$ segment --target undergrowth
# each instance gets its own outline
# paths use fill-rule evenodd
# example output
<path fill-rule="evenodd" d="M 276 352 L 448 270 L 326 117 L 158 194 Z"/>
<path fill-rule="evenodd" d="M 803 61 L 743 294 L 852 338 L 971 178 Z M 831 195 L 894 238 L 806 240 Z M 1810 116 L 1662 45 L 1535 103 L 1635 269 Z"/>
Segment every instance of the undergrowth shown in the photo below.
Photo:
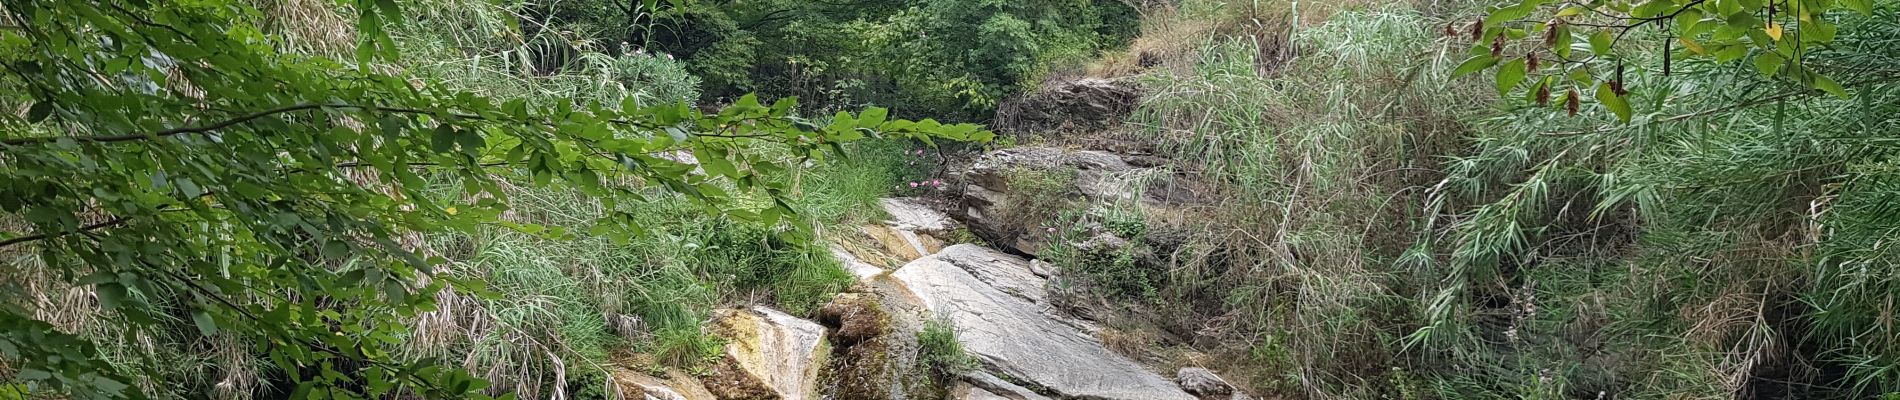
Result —
<path fill-rule="evenodd" d="M 1896 9 L 1883 6 L 1874 17 L 1836 16 L 1844 34 L 1825 57 L 1836 72 L 1890 77 L 1850 83 L 1851 99 L 1805 95 L 1743 66 L 1677 61 L 1671 77 L 1650 71 L 1631 74 L 1650 113 L 1622 126 L 1606 110 L 1586 109 L 1578 116 L 1496 97 L 1489 81 L 1448 76 L 1468 45 L 1436 32 L 1477 9 L 1460 2 L 1382 6 L 1333 12 L 1317 19 L 1277 1 L 1278 12 L 1219 2 L 1188 2 L 1148 23 L 1138 45 L 1169 53 L 1141 77 L 1148 92 L 1125 137 L 1155 143 L 1217 186 L 1218 205 L 1200 209 L 1193 236 L 1159 258 L 1169 272 L 1156 303 L 1181 311 L 1173 329 L 1219 340 L 1213 349 L 1243 362 L 1228 369 L 1251 387 L 1310 398 L 1876 398 L 1900 391 L 1891 303 L 1897 288 L 1890 241 L 1894 196 L 1894 148 L 1879 136 L 1897 127 L 1893 62 Z M 1266 29 L 1239 29 L 1219 20 L 1237 15 Z M 1629 61 L 1658 66 L 1662 57 L 1649 53 Z M 1632 42 L 1657 43 L 1668 38 L 1635 34 Z"/>

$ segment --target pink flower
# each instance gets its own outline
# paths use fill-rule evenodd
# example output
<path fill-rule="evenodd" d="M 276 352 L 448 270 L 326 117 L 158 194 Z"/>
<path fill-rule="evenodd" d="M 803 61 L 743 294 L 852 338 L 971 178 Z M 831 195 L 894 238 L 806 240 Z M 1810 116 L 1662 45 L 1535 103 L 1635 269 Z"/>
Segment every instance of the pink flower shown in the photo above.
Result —
<path fill-rule="evenodd" d="M 917 187 L 919 186 L 919 182 L 910 182 L 910 186 L 913 188 Z"/>
<path fill-rule="evenodd" d="M 941 187 L 944 183 L 939 179 L 932 181 L 932 185 Z"/>

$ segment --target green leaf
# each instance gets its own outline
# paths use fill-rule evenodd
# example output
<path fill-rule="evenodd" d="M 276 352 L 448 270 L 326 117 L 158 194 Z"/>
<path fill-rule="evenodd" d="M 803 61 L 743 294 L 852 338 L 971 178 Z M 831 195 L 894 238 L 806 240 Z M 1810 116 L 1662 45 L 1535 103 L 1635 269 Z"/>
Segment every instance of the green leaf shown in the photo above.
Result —
<path fill-rule="evenodd" d="M 484 137 L 479 131 L 459 131 L 456 136 L 457 142 L 463 153 L 472 157 L 479 156 L 481 151 L 485 148 L 486 144 Z"/>
<path fill-rule="evenodd" d="M 1626 99 L 1622 96 L 1617 95 L 1609 83 L 1600 83 L 1595 94 L 1595 98 L 1615 114 L 1621 121 L 1626 123 L 1630 121 L 1632 116 L 1632 111 Z"/>
<path fill-rule="evenodd" d="M 1514 21 L 1528 16 L 1537 7 L 1524 4 L 1499 8 L 1490 12 L 1485 21 L 1485 25 L 1489 27 L 1499 27 L 1510 21 Z"/>
<path fill-rule="evenodd" d="M 1846 7 L 1866 15 L 1872 15 L 1874 10 L 1874 0 L 1842 0 L 1842 4 Z"/>
<path fill-rule="evenodd" d="M 1765 76 L 1772 76 L 1776 75 L 1784 64 L 1784 60 L 1777 54 L 1773 53 L 1762 53 L 1753 59 L 1753 63 L 1757 70 Z"/>
<path fill-rule="evenodd" d="M 1680 8 L 1674 0 L 1650 0 L 1632 9 L 1631 17 L 1638 18 L 1652 18 L 1676 11 Z"/>
<path fill-rule="evenodd" d="M 192 317 L 193 321 L 202 336 L 213 336 L 218 332 L 218 328 L 210 314 L 203 310 L 192 310 Z"/>
<path fill-rule="evenodd" d="M 48 118 L 51 114 L 54 108 L 52 102 L 40 101 L 35 103 L 28 109 L 27 121 L 33 123 L 38 123 Z"/>
<path fill-rule="evenodd" d="M 440 124 L 432 131 L 431 140 L 431 150 L 438 153 L 447 153 L 453 150 L 455 142 L 455 130 L 451 125 L 445 124 Z"/>
<path fill-rule="evenodd" d="M 1525 79 L 1526 75 L 1527 61 L 1521 58 L 1507 62 L 1498 68 L 1496 75 L 1496 85 L 1500 94 L 1508 93 Z"/>
<path fill-rule="evenodd" d="M 347 256 L 351 253 L 349 246 L 341 240 L 328 240 L 321 246 L 320 255 L 326 258 L 339 259 Z"/>
<path fill-rule="evenodd" d="M 108 311 L 117 309 L 122 306 L 124 300 L 127 294 L 126 287 L 117 282 L 106 282 L 95 285 L 94 293 L 98 300 L 101 308 Z"/>
<path fill-rule="evenodd" d="M 32 381 L 45 380 L 50 378 L 53 376 L 50 372 L 31 368 L 22 368 L 16 372 L 16 378 L 25 381 Z"/>
<path fill-rule="evenodd" d="M 1483 55 L 1477 55 L 1470 58 L 1463 62 L 1453 70 L 1452 75 L 1453 79 L 1459 77 L 1480 71 L 1495 65 L 1499 61 L 1494 57 L 1487 54 Z"/>
<path fill-rule="evenodd" d="M 1813 82 L 1812 86 L 1817 89 L 1824 91 L 1840 98 L 1848 98 L 1849 95 L 1840 84 L 1820 73 L 1812 73 Z"/>
<path fill-rule="evenodd" d="M 888 110 L 880 107 L 870 107 L 860 112 L 857 127 L 862 128 L 875 129 L 886 121 L 888 114 Z"/>
<path fill-rule="evenodd" d="M 1614 41 L 1613 35 L 1607 30 L 1599 30 L 1590 37 L 1589 42 L 1593 53 L 1599 56 L 1608 56 L 1611 52 L 1611 48 Z"/>
<path fill-rule="evenodd" d="M 737 169 L 726 156 L 726 152 L 722 149 L 711 147 L 707 147 L 694 150 L 693 154 L 700 164 L 710 174 L 722 175 L 731 178 L 736 178 L 739 174 Z"/>
<path fill-rule="evenodd" d="M 1683 10 L 1674 17 L 1675 28 L 1677 31 L 1686 32 L 1691 31 L 1696 24 L 1703 20 L 1703 16 L 1702 12 L 1694 8 L 1689 8 Z"/>

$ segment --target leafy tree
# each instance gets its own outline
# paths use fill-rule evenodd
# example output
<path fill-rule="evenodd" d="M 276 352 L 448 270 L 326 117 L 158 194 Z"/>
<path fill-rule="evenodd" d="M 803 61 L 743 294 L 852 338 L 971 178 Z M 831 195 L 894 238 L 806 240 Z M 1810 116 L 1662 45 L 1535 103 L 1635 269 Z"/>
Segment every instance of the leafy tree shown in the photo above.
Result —
<path fill-rule="evenodd" d="M 1446 35 L 1468 34 L 1473 43 L 1470 57 L 1454 71 L 1460 75 L 1494 68 L 1497 87 L 1502 94 L 1522 89 L 1527 99 L 1541 105 L 1555 104 L 1575 116 L 1586 94 L 1627 123 L 1632 117 L 1629 78 L 1631 70 L 1643 68 L 1627 53 L 1653 51 L 1661 53 L 1660 72 L 1669 76 L 1677 59 L 1705 59 L 1726 62 L 1748 59 L 1760 73 L 1843 97 L 1848 94 L 1841 84 L 1814 66 L 1809 59 L 1834 41 L 1838 23 L 1831 14 L 1841 12 L 1874 13 L 1874 0 L 1617 0 L 1577 1 L 1526 0 L 1492 8 L 1483 19 L 1464 27 L 1446 26 Z M 1663 36 L 1659 48 L 1626 45 L 1627 38 L 1640 32 Z"/>
<path fill-rule="evenodd" d="M 517 175 L 543 186 L 562 184 L 597 198 L 606 206 L 665 193 L 682 194 L 716 214 L 772 225 L 788 220 L 783 183 L 758 178 L 832 153 L 841 143 L 876 135 L 919 139 L 986 140 L 991 134 L 973 125 L 887 119 L 883 109 L 837 114 L 824 123 L 796 116 L 790 97 L 765 106 L 748 95 L 716 113 L 674 103 L 660 105 L 579 103 L 543 105 L 460 92 L 389 72 L 378 62 L 396 59 L 395 45 L 383 27 L 403 16 L 390 0 L 356 2 L 360 42 L 355 61 L 284 54 L 258 26 L 259 12 L 240 1 L 219 0 L 189 2 L 22 0 L 0 6 L 0 87 L 6 88 L 0 122 L 0 253 L 22 260 L 4 266 L 8 294 L 24 293 L 27 276 L 90 288 L 98 306 L 131 326 L 116 337 L 92 337 L 62 330 L 18 296 L 0 302 L 0 368 L 34 392 L 51 391 L 82 398 L 142 398 L 136 378 L 157 365 L 116 365 L 101 358 L 98 341 L 132 341 L 165 329 L 235 337 L 253 343 L 295 386 L 291 398 L 365 398 L 404 392 L 436 397 L 469 397 L 486 384 L 466 373 L 425 360 L 401 360 L 386 350 L 401 337 L 399 318 L 432 308 L 436 291 L 483 292 L 480 284 L 437 274 L 440 259 L 415 248 L 404 238 L 415 232 L 464 231 L 495 224 L 556 238 L 583 234 L 531 225 L 508 225 L 495 218 L 511 204 L 497 182 Z M 640 231 L 629 215 L 609 213 L 584 234 L 624 237 Z M 463 196 L 446 200 L 430 195 L 425 177 L 457 183 Z M 729 202 L 731 190 L 766 192 L 777 201 L 761 206 Z M 765 144 L 787 148 L 794 159 L 771 159 L 751 150 Z"/>
<path fill-rule="evenodd" d="M 603 42 L 618 51 L 662 52 L 688 61 L 695 74 L 705 79 L 706 99 L 730 99 L 746 93 L 798 96 L 824 106 L 848 106 L 854 104 L 889 104 L 902 113 L 950 114 L 963 119 L 980 119 L 997 101 L 1039 78 L 1052 65 L 1091 58 L 1095 50 L 1131 37 L 1136 26 L 1135 10 L 1123 2 L 1106 0 L 967 1 L 963 0 L 733 1 L 698 0 L 644 3 L 596 0 L 529 5 L 524 26 L 548 26 L 552 31 L 576 32 L 581 41 Z"/>

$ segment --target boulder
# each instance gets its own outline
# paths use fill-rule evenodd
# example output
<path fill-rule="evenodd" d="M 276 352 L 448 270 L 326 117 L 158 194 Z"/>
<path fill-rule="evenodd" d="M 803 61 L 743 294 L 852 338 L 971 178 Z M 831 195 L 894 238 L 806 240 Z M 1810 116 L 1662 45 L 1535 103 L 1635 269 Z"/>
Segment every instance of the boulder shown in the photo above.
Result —
<path fill-rule="evenodd" d="M 1005 101 L 999 105 L 992 128 L 1002 132 L 1017 134 L 1038 134 L 1065 131 L 1093 131 L 1113 126 L 1133 111 L 1140 101 L 1138 86 L 1133 81 L 1090 78 L 1050 80 L 1034 91 Z"/>
<path fill-rule="evenodd" d="M 1226 381 L 1208 369 L 1196 367 L 1184 367 L 1177 372 L 1176 380 L 1180 387 L 1189 393 L 1205 399 L 1226 399 L 1234 393 L 1234 388 Z"/>
<path fill-rule="evenodd" d="M 979 157 L 963 174 L 963 196 L 958 215 L 975 234 L 993 243 L 1004 244 L 1023 254 L 1037 254 L 1053 236 L 1053 213 L 1059 211 L 1050 197 L 1082 201 L 1116 203 L 1142 200 L 1142 183 L 1153 170 L 1130 165 L 1116 154 L 1098 151 L 1080 151 L 1043 147 L 1023 147 L 994 151 Z M 1036 180 L 1037 187 L 1013 187 L 1029 182 L 1021 176 L 1026 173 L 1042 174 L 1045 178 Z M 1101 231 L 1101 227 L 1082 227 L 1093 234 Z"/>
<path fill-rule="evenodd" d="M 630 400 L 714 400 L 713 394 L 689 376 L 674 371 L 668 379 L 658 378 L 623 368 L 612 368 L 611 375 L 623 398 Z"/>
<path fill-rule="evenodd" d="M 890 275 L 914 292 L 929 312 L 945 317 L 955 326 L 964 349 L 981 361 L 987 370 L 1042 388 L 1059 397 L 1103 399 L 1182 400 L 1196 399 L 1165 378 L 1104 347 L 1101 341 L 1088 333 L 1094 329 L 1090 325 L 1051 313 L 1043 279 L 1030 270 L 1028 260 L 977 245 L 959 244 L 906 265 Z"/>
<path fill-rule="evenodd" d="M 791 400 L 816 399 L 818 394 L 818 378 L 829 354 L 825 328 L 817 323 L 797 318 L 779 311 L 763 307 L 754 307 L 746 309 L 724 309 L 716 312 L 712 330 L 728 340 L 722 360 L 714 366 L 712 373 L 704 382 L 711 393 L 723 400 L 765 400 L 770 399 Z"/>

